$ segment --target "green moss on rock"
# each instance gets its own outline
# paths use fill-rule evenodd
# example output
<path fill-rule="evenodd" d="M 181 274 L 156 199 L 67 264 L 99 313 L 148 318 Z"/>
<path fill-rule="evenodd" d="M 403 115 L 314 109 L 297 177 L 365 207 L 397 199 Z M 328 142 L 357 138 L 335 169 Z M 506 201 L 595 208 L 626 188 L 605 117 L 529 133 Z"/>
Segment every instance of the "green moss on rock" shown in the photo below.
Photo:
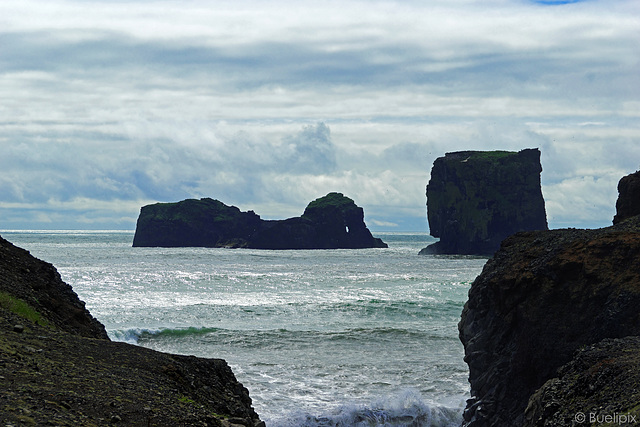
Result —
<path fill-rule="evenodd" d="M 10 312 L 41 326 L 52 327 L 52 325 L 37 311 L 27 303 L 21 299 L 15 297 L 5 292 L 0 291 L 0 307 Z"/>

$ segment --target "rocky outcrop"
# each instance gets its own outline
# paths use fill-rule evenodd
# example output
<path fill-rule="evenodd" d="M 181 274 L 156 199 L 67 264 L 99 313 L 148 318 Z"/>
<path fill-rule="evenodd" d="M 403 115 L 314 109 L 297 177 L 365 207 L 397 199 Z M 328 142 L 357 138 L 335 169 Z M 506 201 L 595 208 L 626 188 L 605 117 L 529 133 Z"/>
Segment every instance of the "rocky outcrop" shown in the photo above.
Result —
<path fill-rule="evenodd" d="M 616 203 L 616 214 L 612 222 L 616 224 L 626 219 L 640 214 L 640 171 L 639 171 L 622 178 L 619 182 L 618 187 L 619 196 Z"/>
<path fill-rule="evenodd" d="M 441 238 L 438 242 L 424 249 L 421 253 L 492 255 L 499 247 L 503 239 L 517 231 L 548 230 L 544 201 L 541 190 L 540 176 L 542 169 L 540 162 L 540 153 L 538 149 L 526 149 L 519 152 L 497 151 L 466 151 L 450 153 L 435 160 L 427 190 L 427 214 L 431 236 Z"/>
<path fill-rule="evenodd" d="M 637 382 L 621 379 L 625 368 L 640 369 L 640 357 L 625 358 L 639 345 L 637 340 L 624 337 L 640 335 L 640 216 L 633 216 L 614 226 L 595 230 L 562 230 L 521 232 L 507 238 L 473 283 L 459 323 L 460 338 L 465 348 L 465 358 L 470 370 L 471 397 L 464 414 L 464 424 L 469 426 L 570 425 L 579 411 L 588 417 L 590 412 L 606 415 L 638 412 L 637 399 L 638 395 Z"/>
<path fill-rule="evenodd" d="M 85 307 L 85 303 L 81 301 L 71 287 L 63 281 L 55 267 L 30 255 L 28 251 L 17 247 L 0 237 L 0 293 L 4 294 L 6 298 L 12 297 L 24 302 L 42 317 L 43 321 L 65 331 L 86 337 L 108 339 L 104 326 L 93 317 Z"/>
<path fill-rule="evenodd" d="M 549 380 L 533 394 L 525 411 L 525 426 L 538 427 L 570 427 L 581 424 L 592 425 L 635 425 L 640 422 L 640 347 L 640 337 L 632 336 L 618 339 L 607 339 L 580 349 L 571 361 L 559 369 L 557 377 Z"/>
<path fill-rule="evenodd" d="M 305 210 L 302 216 L 283 220 L 263 220 L 252 211 L 242 212 L 237 208 L 209 198 L 198 200 L 191 199 L 175 203 L 160 203 L 143 207 L 138 220 L 133 245 L 139 247 L 239 247 L 259 249 L 333 249 L 384 248 L 388 246 L 378 238 L 374 238 L 364 223 L 364 211 L 349 198 L 340 193 L 331 193 L 310 203 Z"/>
<path fill-rule="evenodd" d="M 91 316 L 70 286 L 62 281 L 57 271 L 52 265 L 36 259 L 27 252 L 0 238 L 0 366 L 2 370 L 0 377 L 0 424 L 5 425 L 118 425 L 144 426 L 151 425 L 256 426 L 264 426 L 252 407 L 248 391 L 237 380 L 225 361 L 168 354 L 124 343 L 112 342 L 107 337 L 104 326 Z"/>

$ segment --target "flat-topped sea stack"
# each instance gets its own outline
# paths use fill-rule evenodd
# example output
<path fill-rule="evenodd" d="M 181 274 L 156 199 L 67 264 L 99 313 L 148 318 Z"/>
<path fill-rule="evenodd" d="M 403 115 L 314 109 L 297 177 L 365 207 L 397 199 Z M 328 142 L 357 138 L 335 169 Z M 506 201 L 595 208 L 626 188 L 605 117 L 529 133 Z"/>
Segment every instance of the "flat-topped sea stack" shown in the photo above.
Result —
<path fill-rule="evenodd" d="M 465 151 L 449 153 L 435 160 L 431 172 L 431 177 L 426 190 L 427 200 L 427 212 L 430 234 L 441 240 L 422 250 L 420 254 L 446 254 L 491 255 L 498 249 L 502 240 L 518 231 L 548 230 L 544 200 L 542 195 L 540 176 L 542 169 L 540 162 L 540 151 L 536 149 L 525 149 L 518 152 L 500 151 Z"/>
<path fill-rule="evenodd" d="M 374 237 L 364 223 L 364 211 L 349 198 L 340 193 L 334 192 L 311 202 L 305 210 L 302 216 L 281 220 L 263 220 L 252 211 L 244 212 L 233 206 L 228 206 L 217 200 L 206 198 L 198 200 L 190 199 L 174 203 L 159 203 L 142 207 L 138 220 L 133 243 L 133 247 L 219 247 L 265 249 L 341 249 L 386 248 L 387 246 L 382 240 Z"/>

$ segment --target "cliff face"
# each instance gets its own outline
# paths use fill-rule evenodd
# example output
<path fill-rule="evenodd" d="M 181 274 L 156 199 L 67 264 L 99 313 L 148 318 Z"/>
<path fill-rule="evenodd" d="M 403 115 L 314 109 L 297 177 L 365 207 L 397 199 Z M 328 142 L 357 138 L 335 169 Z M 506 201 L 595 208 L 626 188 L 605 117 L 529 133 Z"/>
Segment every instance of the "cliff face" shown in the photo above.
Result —
<path fill-rule="evenodd" d="M 542 230 L 548 229 L 540 181 L 540 152 L 536 149 L 526 149 L 519 152 L 496 151 L 490 152 L 467 151 L 450 153 L 435 160 L 426 193 L 428 219 L 431 236 L 440 237 L 440 241 L 424 249 L 421 253 L 466 254 L 491 255 L 498 249 L 501 241 L 508 236 L 519 231 Z"/>
<path fill-rule="evenodd" d="M 167 354 L 128 344 L 110 341 L 102 324 L 92 317 L 71 287 L 62 281 L 57 271 L 51 264 L 38 260 L 0 237 L 0 364 L 2 371 L 0 378 L 0 422 L 4 425 L 48 425 L 54 420 L 56 425 L 104 425 L 115 423 L 134 426 L 159 425 L 201 425 L 221 427 L 240 425 L 249 427 L 264 426 L 252 407 L 248 391 L 237 380 L 225 361 Z"/>
<path fill-rule="evenodd" d="M 132 246 L 184 247 L 188 246 L 213 247 L 242 247 L 258 249 L 292 249 L 383 248 L 388 246 L 379 239 L 373 237 L 364 222 L 364 211 L 353 200 L 339 193 L 331 193 L 310 203 L 302 216 L 284 220 L 268 221 L 263 220 L 252 211 L 242 213 L 237 207 L 231 207 L 213 199 L 187 200 L 176 203 L 162 203 L 142 207 L 138 221 Z"/>
<path fill-rule="evenodd" d="M 142 207 L 137 223 L 133 246 L 147 247 L 151 246 L 172 247 L 189 246 L 200 247 L 247 246 L 251 237 L 260 227 L 263 221 L 252 211 L 242 212 L 236 207 L 226 205 L 220 201 L 207 198 L 199 200 L 190 199 L 175 203 L 159 203 Z"/>
<path fill-rule="evenodd" d="M 626 342 L 623 337 L 640 335 L 640 248 L 640 216 L 634 216 L 611 227 L 595 230 L 577 230 L 573 229 L 517 233 L 503 241 L 500 249 L 486 264 L 481 274 L 472 284 L 459 326 L 460 338 L 465 348 L 465 358 L 470 370 L 471 397 L 464 415 L 465 426 L 573 425 L 578 410 L 588 416 L 590 412 L 602 415 L 637 411 L 637 383 L 622 381 L 623 367 L 640 368 L 640 358 L 626 359 L 622 356 L 637 347 L 637 341 Z M 618 353 L 612 352 L 607 356 L 605 348 L 614 348 L 603 339 L 613 339 Z M 585 349 L 575 360 L 574 354 L 580 349 Z"/>
<path fill-rule="evenodd" d="M 108 339 L 104 326 L 93 317 L 85 307 L 85 303 L 81 301 L 71 287 L 63 281 L 54 266 L 31 256 L 28 251 L 17 247 L 0 237 L 0 293 L 4 294 L 8 300 L 12 297 L 17 298 L 30 306 L 48 323 L 64 331 L 92 338 Z"/>

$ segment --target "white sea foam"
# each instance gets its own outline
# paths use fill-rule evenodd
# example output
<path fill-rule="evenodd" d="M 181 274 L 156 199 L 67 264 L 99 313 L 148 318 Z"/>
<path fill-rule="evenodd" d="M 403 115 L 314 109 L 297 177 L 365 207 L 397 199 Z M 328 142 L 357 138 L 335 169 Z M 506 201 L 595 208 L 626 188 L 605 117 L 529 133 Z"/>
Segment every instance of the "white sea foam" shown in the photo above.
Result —
<path fill-rule="evenodd" d="M 394 395 L 383 397 L 367 405 L 351 403 L 338 406 L 326 413 L 319 415 L 295 411 L 281 418 L 266 420 L 267 425 L 271 427 L 344 427 L 348 426 L 361 427 L 377 426 L 436 427 L 451 427 L 460 425 L 462 418 L 462 403 L 454 407 L 447 407 L 433 403 L 426 402 L 418 391 L 408 389 Z"/>

